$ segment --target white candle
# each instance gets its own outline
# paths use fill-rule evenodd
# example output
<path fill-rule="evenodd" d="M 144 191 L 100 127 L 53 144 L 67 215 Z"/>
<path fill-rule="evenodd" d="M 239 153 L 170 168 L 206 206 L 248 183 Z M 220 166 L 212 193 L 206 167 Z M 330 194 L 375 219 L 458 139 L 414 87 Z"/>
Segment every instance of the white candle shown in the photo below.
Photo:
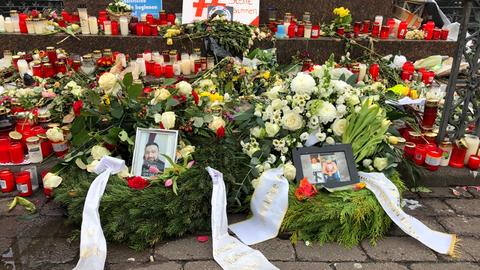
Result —
<path fill-rule="evenodd" d="M 42 20 L 35 20 L 34 23 L 35 34 L 43 34 L 44 32 L 44 21 Z"/>
<path fill-rule="evenodd" d="M 174 75 L 179 76 L 181 73 L 181 67 L 179 63 L 177 62 L 176 61 L 173 65 Z"/>
<path fill-rule="evenodd" d="M 146 61 L 151 61 L 152 59 L 152 54 L 150 53 L 143 53 L 143 59 Z"/>
<path fill-rule="evenodd" d="M 187 75 L 187 76 L 191 74 L 190 60 L 188 59 L 183 60 L 182 58 L 181 63 L 181 71 L 183 75 Z"/>
<path fill-rule="evenodd" d="M 466 136 L 465 134 L 465 139 L 467 146 L 467 150 L 464 161 L 465 164 L 468 164 L 469 157 L 472 155 L 476 155 L 479 147 L 480 141 L 479 137 L 474 135 L 468 134 Z"/>
<path fill-rule="evenodd" d="M 88 18 L 88 22 L 89 30 L 90 34 L 95 35 L 97 35 L 99 31 L 98 26 L 97 18 L 95 16 L 91 16 Z"/>
<path fill-rule="evenodd" d="M 381 27 L 383 23 L 383 16 L 379 15 L 378 14 L 375 18 L 375 22 L 378 22 Z"/>
<path fill-rule="evenodd" d="M 121 53 L 120 53 L 116 56 L 117 58 L 121 63 L 123 65 L 121 66 L 125 68 L 127 67 L 126 58 L 125 54 Z"/>
<path fill-rule="evenodd" d="M 23 59 L 19 59 L 21 60 L 18 60 L 17 64 L 20 76 L 23 78 L 25 73 L 29 73 L 29 66 L 27 61 Z"/>
<path fill-rule="evenodd" d="M 104 24 L 104 31 L 105 35 L 112 35 L 111 26 L 111 21 L 104 21 L 103 26 Z"/>
<path fill-rule="evenodd" d="M 129 31 L 128 26 L 128 21 L 127 17 L 123 16 L 119 18 L 120 27 L 120 31 L 122 36 L 128 36 Z"/>
<path fill-rule="evenodd" d="M 195 66 L 194 64 L 196 59 L 197 61 L 198 57 L 194 54 L 193 53 L 190 57 L 190 62 L 191 72 L 193 73 L 195 70 Z"/>
<path fill-rule="evenodd" d="M 189 60 L 190 58 L 189 54 L 187 53 L 182 53 L 181 56 L 181 60 Z"/>
<path fill-rule="evenodd" d="M 14 32 L 14 28 L 13 23 L 10 17 L 7 17 L 5 20 L 4 24 L 6 32 L 8 33 L 12 33 Z"/>
<path fill-rule="evenodd" d="M 86 35 L 90 34 L 89 24 L 89 20 L 86 6 L 84 5 L 79 5 L 78 10 L 78 12 L 80 20 L 81 30 L 82 34 Z"/>
<path fill-rule="evenodd" d="M 154 52 L 152 56 L 152 60 L 156 62 L 154 63 L 163 64 L 163 58 L 162 54 L 161 56 L 159 52 Z"/>
<path fill-rule="evenodd" d="M 13 23 L 14 28 L 14 32 L 19 33 L 20 33 L 19 20 L 19 16 L 17 12 L 13 12 L 15 13 L 11 13 L 11 19 Z"/>
<path fill-rule="evenodd" d="M 3 16 L 4 15 L 0 15 L 0 33 L 3 32 L 5 32 L 5 20 Z"/>
<path fill-rule="evenodd" d="M 366 64 L 359 64 L 359 70 L 360 68 L 359 76 L 358 80 L 359 82 L 364 80 L 366 73 L 367 68 Z"/>
<path fill-rule="evenodd" d="M 146 69 L 145 60 L 142 58 L 137 58 L 136 61 L 137 66 L 138 64 L 139 70 L 139 76 L 142 75 L 146 75 Z"/>
<path fill-rule="evenodd" d="M 29 19 L 27 20 L 26 21 L 27 30 L 28 34 L 35 34 L 35 25 L 33 20 Z"/>

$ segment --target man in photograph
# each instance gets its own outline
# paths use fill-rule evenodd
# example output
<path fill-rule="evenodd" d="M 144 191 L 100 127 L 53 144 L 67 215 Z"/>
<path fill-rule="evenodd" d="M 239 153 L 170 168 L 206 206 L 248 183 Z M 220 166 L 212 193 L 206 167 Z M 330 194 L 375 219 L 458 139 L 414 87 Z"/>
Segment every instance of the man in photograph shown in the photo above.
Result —
<path fill-rule="evenodd" d="M 323 167 L 322 165 L 323 171 L 324 176 L 325 174 L 326 181 L 327 183 L 338 182 L 340 181 L 340 179 L 337 165 L 333 158 L 329 156 L 327 157 L 325 157 L 325 161 L 323 163 Z"/>
<path fill-rule="evenodd" d="M 165 167 L 165 163 L 161 160 L 159 158 L 160 153 L 158 144 L 154 142 L 150 142 L 146 144 L 144 152 L 144 163 L 143 161 L 141 176 L 146 177 L 150 177 L 155 176 L 163 172 Z"/>

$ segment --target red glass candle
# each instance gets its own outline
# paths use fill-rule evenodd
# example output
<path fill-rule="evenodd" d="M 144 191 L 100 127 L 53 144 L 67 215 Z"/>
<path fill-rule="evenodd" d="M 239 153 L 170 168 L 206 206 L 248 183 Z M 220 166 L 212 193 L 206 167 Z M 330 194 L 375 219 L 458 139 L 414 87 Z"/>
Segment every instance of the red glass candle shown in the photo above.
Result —
<path fill-rule="evenodd" d="M 55 70 L 57 74 L 59 73 L 66 74 L 67 72 L 67 67 L 65 62 L 63 62 L 57 61 L 55 64 Z"/>
<path fill-rule="evenodd" d="M 39 137 L 40 141 L 41 149 L 43 158 L 45 158 L 49 156 L 53 152 L 53 148 L 51 143 L 46 136 L 47 135 L 41 134 L 36 135 Z"/>
<path fill-rule="evenodd" d="M 374 22 L 372 29 L 371 36 L 375 38 L 378 38 L 380 33 L 380 24 L 378 22 Z"/>
<path fill-rule="evenodd" d="M 44 78 L 50 78 L 54 76 L 55 75 L 55 71 L 53 66 L 49 63 L 44 63 L 42 67 L 42 73 Z"/>
<path fill-rule="evenodd" d="M 11 143 L 9 147 L 9 153 L 10 159 L 12 163 L 17 164 L 23 163 L 24 159 L 24 151 L 23 147 L 21 143 Z"/>
<path fill-rule="evenodd" d="M 426 34 L 425 37 L 426 40 L 431 40 L 433 37 L 433 32 L 435 27 L 435 23 L 432 21 L 428 21 L 424 26 L 424 30 Z"/>
<path fill-rule="evenodd" d="M 26 21 L 28 17 L 26 14 L 22 13 L 20 13 L 19 16 L 19 24 L 20 32 L 23 33 L 28 33 L 26 22 Z"/>
<path fill-rule="evenodd" d="M 147 74 L 154 75 L 154 71 L 155 61 L 151 60 L 150 61 L 146 61 L 147 67 Z"/>
<path fill-rule="evenodd" d="M 202 65 L 201 60 L 195 60 L 194 63 L 194 73 L 196 74 L 202 70 Z"/>
<path fill-rule="evenodd" d="M 303 39 L 305 31 L 305 26 L 303 24 L 299 24 L 296 31 L 296 36 L 298 37 L 302 37 Z"/>
<path fill-rule="evenodd" d="M 472 155 L 469 157 L 468 166 L 471 170 L 477 170 L 480 166 L 480 157 L 476 155 Z"/>
<path fill-rule="evenodd" d="M 401 22 L 400 23 L 398 28 L 397 37 L 399 39 L 404 39 L 406 35 L 407 31 L 408 24 L 406 23 L 408 22 L 403 21 Z"/>
<path fill-rule="evenodd" d="M 423 118 L 422 122 L 422 126 L 425 127 L 429 128 L 433 127 L 437 117 L 437 114 L 439 102 L 438 100 L 427 100 L 425 105 Z"/>
<path fill-rule="evenodd" d="M 137 36 L 142 36 L 143 34 L 144 26 L 143 28 L 143 23 L 139 22 L 136 25 L 136 32 Z"/>
<path fill-rule="evenodd" d="M 416 144 L 411 142 L 406 142 L 404 148 L 404 157 L 407 159 L 412 159 L 414 156 L 415 152 Z"/>
<path fill-rule="evenodd" d="M 53 64 L 57 61 L 57 56 L 56 49 L 53 47 L 47 47 L 46 49 L 48 58 L 50 63 Z"/>
<path fill-rule="evenodd" d="M 163 9 L 160 13 L 159 20 L 160 20 L 160 24 L 162 25 L 166 25 L 167 23 L 167 14 Z"/>
<path fill-rule="evenodd" d="M 171 13 L 167 14 L 167 24 L 174 25 L 175 25 L 175 23 L 176 15 L 174 13 Z"/>
<path fill-rule="evenodd" d="M 356 21 L 354 24 L 353 30 L 354 34 L 354 37 L 358 37 L 360 33 L 362 25 L 363 24 L 359 21 Z"/>
<path fill-rule="evenodd" d="M 73 61 L 72 67 L 74 71 L 78 72 L 79 68 L 80 70 L 81 65 L 81 61 L 77 60 Z"/>
<path fill-rule="evenodd" d="M 4 170 L 0 170 L 0 182 L 1 190 L 4 194 L 5 193 L 11 192 L 15 190 L 15 181 L 14 174 L 8 169 L 2 169 Z"/>
<path fill-rule="evenodd" d="M 152 24 L 154 23 L 154 16 L 151 14 L 147 14 L 146 17 L 146 22 L 151 25 Z"/>
<path fill-rule="evenodd" d="M 390 26 L 383 26 L 381 29 L 380 38 L 383 39 L 387 39 L 389 38 L 390 30 Z"/>
<path fill-rule="evenodd" d="M 342 36 L 344 36 L 345 32 L 345 29 L 342 27 L 338 27 L 336 31 L 337 35 Z"/>
<path fill-rule="evenodd" d="M 116 21 L 111 21 L 111 29 L 112 35 L 118 35 L 119 33 L 119 23 Z"/>
<path fill-rule="evenodd" d="M 19 192 L 18 196 L 26 197 L 32 195 L 33 191 L 32 190 L 32 186 L 31 181 L 30 172 L 26 171 L 22 171 L 15 174 L 15 180 L 18 192 Z"/>
<path fill-rule="evenodd" d="M 11 162 L 10 158 L 9 149 L 9 142 L 7 138 L 7 141 L 0 144 L 0 163 L 9 163 Z"/>
<path fill-rule="evenodd" d="M 158 34 L 158 28 L 156 24 L 152 25 L 150 27 L 151 32 L 151 36 L 158 36 L 159 32 Z"/>
<path fill-rule="evenodd" d="M 69 22 L 70 24 L 71 22 L 71 20 L 70 15 L 67 11 L 63 10 L 61 13 L 61 15 L 65 21 Z"/>
<path fill-rule="evenodd" d="M 370 64 L 369 72 L 372 78 L 372 80 L 377 81 L 378 79 L 380 68 L 379 70 L 379 65 L 377 64 L 372 64 L 371 66 Z"/>
<path fill-rule="evenodd" d="M 425 165 L 427 169 L 431 171 L 437 171 L 440 165 L 442 154 L 442 152 L 437 150 L 431 150 L 427 152 L 425 160 Z"/>
<path fill-rule="evenodd" d="M 311 38 L 315 38 L 313 39 L 319 38 L 320 34 L 320 26 L 318 25 L 313 25 L 312 27 L 312 31 Z"/>
<path fill-rule="evenodd" d="M 433 31 L 433 40 L 440 40 L 441 38 L 441 32 L 442 32 L 439 28 L 435 28 Z"/>
<path fill-rule="evenodd" d="M 453 147 L 449 164 L 450 167 L 459 168 L 463 168 L 464 166 L 464 161 L 467 150 L 467 147 L 461 143 L 458 142 L 453 144 Z"/>
<path fill-rule="evenodd" d="M 414 156 L 414 162 L 418 165 L 423 165 L 425 161 L 426 155 L 426 150 L 425 145 L 417 144 L 415 149 Z"/>
<path fill-rule="evenodd" d="M 295 23 L 292 22 L 289 26 L 288 29 L 288 37 L 290 38 L 294 38 L 295 36 L 296 31 L 296 27 L 297 27 Z"/>
<path fill-rule="evenodd" d="M 156 78 L 160 78 L 162 74 L 162 68 L 161 64 L 157 63 L 155 63 L 154 66 L 154 75 Z"/>
<path fill-rule="evenodd" d="M 441 40 L 446 40 L 448 39 L 449 31 L 448 29 L 442 29 L 441 32 Z"/>
<path fill-rule="evenodd" d="M 143 36 L 151 36 L 151 29 L 150 25 L 146 24 L 143 24 Z"/>
<path fill-rule="evenodd" d="M 165 77 L 168 78 L 173 78 L 174 76 L 174 74 L 173 65 L 169 64 L 165 66 Z"/>
<path fill-rule="evenodd" d="M 369 33 L 370 31 L 370 20 L 364 20 L 363 22 L 362 33 L 365 34 Z"/>
<path fill-rule="evenodd" d="M 33 75 L 38 77 L 43 78 L 43 76 L 42 65 L 40 64 L 34 64 L 32 68 L 33 74 Z"/>

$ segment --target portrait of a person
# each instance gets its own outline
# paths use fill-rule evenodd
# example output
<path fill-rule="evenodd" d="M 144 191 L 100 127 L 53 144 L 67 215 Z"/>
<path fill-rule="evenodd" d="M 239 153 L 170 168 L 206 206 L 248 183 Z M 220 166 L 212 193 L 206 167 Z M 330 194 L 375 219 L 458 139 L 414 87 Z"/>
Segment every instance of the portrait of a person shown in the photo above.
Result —
<path fill-rule="evenodd" d="M 324 181 L 322 173 L 322 166 L 319 159 L 318 155 L 312 155 L 310 156 L 311 166 L 314 180 L 313 178 L 311 182 L 312 183 L 323 183 Z"/>
<path fill-rule="evenodd" d="M 157 143 L 153 142 L 148 142 L 145 146 L 143 159 L 143 163 L 141 172 L 141 176 L 146 177 L 150 177 L 155 176 L 163 172 L 165 167 L 165 163 L 161 160 L 159 159 L 160 155 L 159 147 Z"/>
<path fill-rule="evenodd" d="M 335 182 L 339 182 L 340 180 L 340 178 L 338 168 L 336 163 L 331 157 L 327 157 L 323 163 L 322 166 L 322 171 L 326 180 L 327 183 Z"/>

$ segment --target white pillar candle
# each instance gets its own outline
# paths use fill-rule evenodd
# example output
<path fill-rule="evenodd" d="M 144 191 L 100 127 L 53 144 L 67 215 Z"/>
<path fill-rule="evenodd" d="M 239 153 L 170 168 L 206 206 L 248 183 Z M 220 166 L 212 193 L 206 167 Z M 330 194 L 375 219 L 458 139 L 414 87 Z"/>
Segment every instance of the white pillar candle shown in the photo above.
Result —
<path fill-rule="evenodd" d="M 364 80 L 366 73 L 367 68 L 366 64 L 359 64 L 359 70 L 360 68 L 359 76 L 358 80 L 359 82 Z"/>
<path fill-rule="evenodd" d="M 35 34 L 35 30 L 34 21 L 30 19 L 26 20 L 26 22 L 27 30 L 28 34 Z"/>
<path fill-rule="evenodd" d="M 476 155 L 479 147 L 480 141 L 479 137 L 474 135 L 468 134 L 466 136 L 465 134 L 465 139 L 467 146 L 467 151 L 465 156 L 464 163 L 467 164 L 470 156 L 472 155 Z"/>
<path fill-rule="evenodd" d="M 123 16 L 119 18 L 120 27 L 120 31 L 122 36 L 128 36 L 129 31 L 128 26 L 128 21 L 127 17 Z"/>
<path fill-rule="evenodd" d="M 80 21 L 81 29 L 82 34 L 86 35 L 90 34 L 89 23 L 89 19 L 86 6 L 84 5 L 80 5 L 78 8 L 78 12 Z"/>
<path fill-rule="evenodd" d="M 14 28 L 13 23 L 10 17 L 7 17 L 5 20 L 4 25 L 5 27 L 5 31 L 8 33 L 12 33 L 14 32 Z"/>
<path fill-rule="evenodd" d="M 91 16 L 88 18 L 88 22 L 89 30 L 90 34 L 95 35 L 97 35 L 99 31 L 97 19 L 95 16 Z"/>
<path fill-rule="evenodd" d="M 121 53 L 120 53 L 115 57 L 117 57 L 117 61 L 118 59 L 121 63 L 122 67 L 126 68 L 127 67 L 126 58 L 125 54 Z"/>
<path fill-rule="evenodd" d="M 140 70 L 139 66 L 136 61 L 132 60 L 131 60 L 129 64 L 129 65 L 131 69 L 133 79 L 135 80 L 139 79 L 139 76 Z"/>
<path fill-rule="evenodd" d="M 176 61 L 173 65 L 174 75 L 179 76 L 181 73 L 181 67 L 179 63 L 177 62 Z"/>
<path fill-rule="evenodd" d="M 138 58 L 137 57 L 136 62 L 139 68 L 139 76 L 146 75 L 146 69 L 145 60 L 142 58 Z"/>
<path fill-rule="evenodd" d="M 181 70 L 182 74 L 187 76 L 191 74 L 190 60 L 188 59 L 183 60 L 182 58 L 181 63 Z"/>
<path fill-rule="evenodd" d="M 104 21 L 103 25 L 104 27 L 104 34 L 107 35 L 112 35 L 111 26 L 111 21 Z"/>
<path fill-rule="evenodd" d="M 383 16 L 379 15 L 378 15 L 375 17 L 375 21 L 373 22 L 378 22 L 381 27 L 383 23 Z"/>
<path fill-rule="evenodd" d="M 152 59 L 152 53 L 143 53 L 143 59 L 146 61 L 151 61 Z"/>
<path fill-rule="evenodd" d="M 0 33 L 5 32 L 5 17 L 4 19 L 3 15 L 0 15 Z"/>
<path fill-rule="evenodd" d="M 190 55 L 187 53 L 182 53 L 181 56 L 181 60 L 189 60 L 190 59 Z"/>
<path fill-rule="evenodd" d="M 11 14 L 11 19 L 13 23 L 14 28 L 14 32 L 19 33 L 20 33 L 19 18 L 19 17 L 18 13 L 14 12 L 16 13 Z"/>
<path fill-rule="evenodd" d="M 18 60 L 17 64 L 20 76 L 23 78 L 25 73 L 28 73 L 29 71 L 29 66 L 27 61 L 23 59 L 19 59 L 21 60 Z"/>
<path fill-rule="evenodd" d="M 35 20 L 34 23 L 35 34 L 43 34 L 44 32 L 44 21 L 42 20 Z"/>

